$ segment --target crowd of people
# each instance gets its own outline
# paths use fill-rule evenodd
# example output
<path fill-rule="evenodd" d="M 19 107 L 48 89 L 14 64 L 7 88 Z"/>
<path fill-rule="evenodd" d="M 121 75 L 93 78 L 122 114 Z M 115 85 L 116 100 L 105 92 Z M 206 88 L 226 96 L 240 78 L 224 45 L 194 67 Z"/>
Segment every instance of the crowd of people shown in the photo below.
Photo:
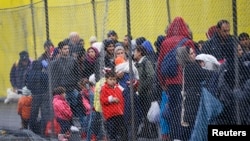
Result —
<path fill-rule="evenodd" d="M 205 139 L 206 137 L 197 137 L 194 132 L 202 131 L 200 121 L 202 105 L 210 101 L 203 101 L 204 89 L 223 106 L 220 112 L 210 108 L 212 115 L 205 119 L 206 126 L 212 124 L 232 125 L 237 124 L 250 124 L 249 108 L 250 64 L 250 39 L 248 34 L 244 32 L 236 36 L 230 35 L 230 23 L 222 18 L 216 25 L 211 26 L 206 34 L 207 40 L 193 41 L 192 31 L 182 17 L 176 17 L 167 27 L 164 35 L 159 35 L 153 44 L 143 36 L 134 39 L 129 35 L 125 35 L 122 42 L 118 40 L 118 35 L 113 29 L 107 33 L 107 38 L 102 41 L 98 42 L 96 37 L 90 37 L 88 49 L 84 41 L 77 32 L 71 32 L 67 38 L 59 42 L 55 47 L 51 40 L 44 43 L 44 53 L 36 60 L 31 60 L 27 51 L 20 52 L 20 59 L 13 65 L 10 75 L 11 84 L 14 90 L 23 90 L 23 96 L 18 105 L 18 113 L 21 117 L 23 128 L 29 129 L 38 134 L 44 135 L 48 121 L 56 119 L 61 128 L 60 134 L 70 134 L 70 127 L 74 126 L 73 119 L 79 119 L 81 139 L 102 140 L 121 140 L 125 141 L 140 138 L 158 138 L 158 126 L 160 129 L 161 139 L 165 141 L 180 141 Z M 161 107 L 161 114 L 159 122 L 150 122 L 147 117 L 152 101 L 157 101 Z M 41 121 L 37 127 L 39 116 Z"/>

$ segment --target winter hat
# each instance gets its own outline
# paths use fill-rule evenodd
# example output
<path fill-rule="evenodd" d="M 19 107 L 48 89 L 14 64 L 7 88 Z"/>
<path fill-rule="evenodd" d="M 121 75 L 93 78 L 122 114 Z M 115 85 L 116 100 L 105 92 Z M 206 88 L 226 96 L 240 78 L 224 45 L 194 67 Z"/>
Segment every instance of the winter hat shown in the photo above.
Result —
<path fill-rule="evenodd" d="M 117 46 L 117 48 L 116 46 L 114 52 L 116 58 L 116 53 L 118 50 L 122 50 L 125 51 L 124 47 L 120 46 Z"/>
<path fill-rule="evenodd" d="M 89 42 L 93 43 L 96 42 L 97 42 L 97 40 L 96 36 L 91 36 L 89 40 Z"/>
<path fill-rule="evenodd" d="M 118 50 L 124 50 L 124 47 L 120 46 L 115 47 L 115 51 L 114 49 L 115 54 Z"/>
<path fill-rule="evenodd" d="M 31 92 L 26 86 L 22 88 L 22 94 L 26 96 L 32 95 L 31 94 Z"/>
<path fill-rule="evenodd" d="M 125 62 L 125 59 L 123 57 L 117 56 L 119 57 L 116 57 L 115 61 L 115 65 L 118 65 Z"/>
<path fill-rule="evenodd" d="M 92 44 L 92 47 L 96 48 L 98 51 L 100 53 L 103 46 L 102 42 L 96 42 Z"/>
<path fill-rule="evenodd" d="M 123 46 L 124 45 L 120 42 L 116 42 L 118 43 L 115 43 L 115 47 L 119 46 Z"/>
<path fill-rule="evenodd" d="M 20 61 L 24 61 L 29 60 L 29 55 L 27 51 L 23 51 L 19 53 L 20 59 Z"/>

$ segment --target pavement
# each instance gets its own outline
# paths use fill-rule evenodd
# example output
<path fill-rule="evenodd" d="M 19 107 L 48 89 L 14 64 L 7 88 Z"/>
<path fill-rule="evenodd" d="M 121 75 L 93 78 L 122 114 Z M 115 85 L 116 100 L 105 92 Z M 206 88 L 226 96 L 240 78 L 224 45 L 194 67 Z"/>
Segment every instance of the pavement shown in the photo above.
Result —
<path fill-rule="evenodd" d="M 17 113 L 17 102 L 11 102 L 8 104 L 4 104 L 3 101 L 5 100 L 1 99 L 0 102 L 0 127 L 3 128 L 15 130 L 17 130 L 21 128 L 21 121 L 20 117 Z"/>

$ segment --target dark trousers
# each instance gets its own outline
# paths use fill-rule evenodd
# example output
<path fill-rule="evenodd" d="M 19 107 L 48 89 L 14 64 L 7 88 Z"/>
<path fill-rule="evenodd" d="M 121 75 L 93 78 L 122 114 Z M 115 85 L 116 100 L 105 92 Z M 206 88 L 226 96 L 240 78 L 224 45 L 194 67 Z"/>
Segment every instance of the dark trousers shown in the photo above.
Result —
<path fill-rule="evenodd" d="M 47 122 L 51 119 L 52 115 L 51 113 L 52 113 L 50 109 L 51 109 L 51 103 L 49 99 L 50 99 L 48 94 L 32 94 L 32 103 L 31 107 L 30 124 L 30 129 L 35 133 L 44 135 L 45 129 Z M 39 110 L 41 113 L 41 119 L 40 121 L 38 120 Z M 41 125 L 36 125 L 39 123 Z M 36 128 L 39 127 L 40 127 L 40 129 Z"/>
<path fill-rule="evenodd" d="M 22 126 L 23 129 L 28 129 L 29 121 L 29 119 L 25 119 L 21 118 Z"/>
<path fill-rule="evenodd" d="M 143 125 L 141 129 L 141 131 L 138 136 L 138 137 L 149 138 L 157 138 L 158 136 L 158 132 L 156 124 L 149 122 L 147 118 L 147 114 L 150 108 L 151 104 L 150 95 L 146 95 L 147 92 L 145 92 L 144 96 L 143 94 L 139 96 L 139 101 L 141 110 L 141 114 L 139 118 L 140 124 L 144 124 Z"/>
<path fill-rule="evenodd" d="M 58 118 L 56 118 L 57 121 L 60 125 L 61 129 L 60 133 L 63 134 L 64 134 L 69 131 L 70 131 L 70 128 L 72 124 L 73 126 L 72 121 L 73 120 L 65 120 Z"/>
<path fill-rule="evenodd" d="M 127 141 L 128 139 L 128 133 L 125 125 L 124 118 L 122 115 L 118 115 L 120 116 L 115 116 L 111 118 L 106 121 L 106 126 L 109 138 L 112 141 Z"/>
<path fill-rule="evenodd" d="M 181 105 L 182 101 L 181 88 L 182 88 L 181 84 L 179 85 L 169 85 L 167 90 L 166 93 L 168 94 L 169 102 L 169 111 L 170 111 L 169 115 L 167 119 L 169 124 L 170 130 L 170 137 L 173 139 L 182 139 L 182 134 L 181 117 Z"/>
<path fill-rule="evenodd" d="M 99 140 L 103 139 L 104 135 L 105 137 L 104 126 L 102 116 L 100 112 L 96 112 L 92 113 L 95 115 L 92 117 L 91 127 L 91 131 L 92 129 L 93 134 L 97 135 L 98 139 L 101 139 Z"/>

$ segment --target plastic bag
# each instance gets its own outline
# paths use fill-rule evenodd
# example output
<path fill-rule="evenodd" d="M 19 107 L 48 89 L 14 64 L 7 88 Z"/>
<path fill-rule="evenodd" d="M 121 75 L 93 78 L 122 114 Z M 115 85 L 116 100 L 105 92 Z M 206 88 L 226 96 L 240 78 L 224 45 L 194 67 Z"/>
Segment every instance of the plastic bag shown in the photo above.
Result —
<path fill-rule="evenodd" d="M 11 101 L 18 101 L 19 99 L 22 95 L 17 93 L 18 92 L 15 92 L 12 88 L 8 88 L 7 91 L 7 96 L 5 100 L 4 101 L 5 104 L 9 103 Z"/>
<path fill-rule="evenodd" d="M 157 101 L 153 101 L 152 103 L 151 101 L 151 106 L 147 114 L 147 119 L 150 121 L 148 122 L 156 123 L 160 121 L 160 107 L 158 102 Z"/>

